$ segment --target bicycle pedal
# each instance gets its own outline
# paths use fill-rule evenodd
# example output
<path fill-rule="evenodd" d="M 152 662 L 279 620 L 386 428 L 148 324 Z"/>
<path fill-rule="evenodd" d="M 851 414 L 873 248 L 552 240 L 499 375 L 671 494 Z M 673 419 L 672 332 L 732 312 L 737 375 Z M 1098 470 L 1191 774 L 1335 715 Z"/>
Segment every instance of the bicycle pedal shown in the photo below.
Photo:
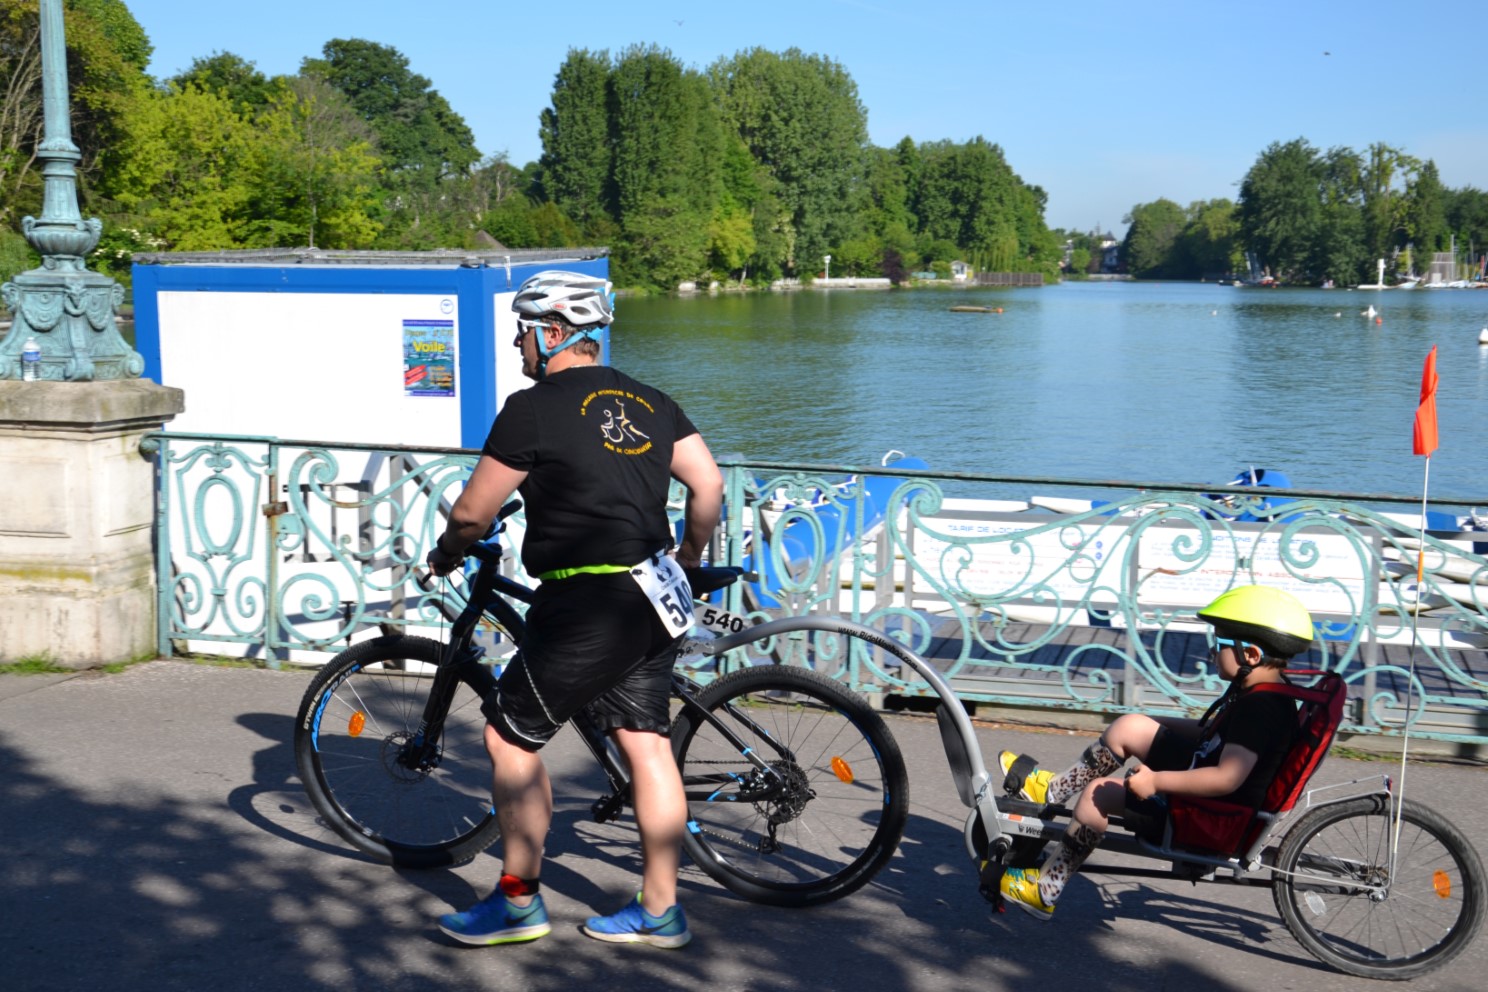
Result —
<path fill-rule="evenodd" d="M 591 806 L 591 813 L 595 822 L 600 823 L 610 822 L 618 819 L 624 803 L 621 797 L 616 794 L 609 794 L 599 798 Z"/>
<path fill-rule="evenodd" d="M 995 911 L 1000 912 L 1004 910 L 1004 898 L 1001 893 L 1000 883 L 1006 867 L 1001 861 L 987 861 L 982 864 L 979 874 L 978 890 L 980 895 L 994 906 Z"/>

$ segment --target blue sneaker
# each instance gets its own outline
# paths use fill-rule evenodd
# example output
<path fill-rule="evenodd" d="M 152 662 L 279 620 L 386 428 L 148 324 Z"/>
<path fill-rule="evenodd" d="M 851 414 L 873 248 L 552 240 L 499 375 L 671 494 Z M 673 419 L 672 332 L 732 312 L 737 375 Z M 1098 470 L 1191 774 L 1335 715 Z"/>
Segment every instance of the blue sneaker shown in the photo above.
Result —
<path fill-rule="evenodd" d="M 681 905 L 674 905 L 658 918 L 644 911 L 639 894 L 635 900 L 611 916 L 592 917 L 580 928 L 586 935 L 602 941 L 642 943 L 664 948 L 680 948 L 692 939 Z"/>
<path fill-rule="evenodd" d="M 536 895 L 527 907 L 518 907 L 511 904 L 499 889 L 494 894 L 464 912 L 442 915 L 437 923 L 441 931 L 460 942 L 473 945 L 490 945 L 531 941 L 550 933 L 551 928 L 541 895 Z"/>

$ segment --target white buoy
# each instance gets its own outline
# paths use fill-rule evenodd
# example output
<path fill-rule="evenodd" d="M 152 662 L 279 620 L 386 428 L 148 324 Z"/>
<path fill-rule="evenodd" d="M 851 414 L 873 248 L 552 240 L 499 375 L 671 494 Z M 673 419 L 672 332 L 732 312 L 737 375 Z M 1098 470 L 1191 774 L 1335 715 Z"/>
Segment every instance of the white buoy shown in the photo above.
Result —
<path fill-rule="evenodd" d="M 1371 304 L 1361 315 L 1371 318 L 1376 316 L 1377 312 Z"/>
<path fill-rule="evenodd" d="M 1478 341 L 1480 345 L 1488 345 L 1488 327 L 1484 327 L 1480 332 Z"/>

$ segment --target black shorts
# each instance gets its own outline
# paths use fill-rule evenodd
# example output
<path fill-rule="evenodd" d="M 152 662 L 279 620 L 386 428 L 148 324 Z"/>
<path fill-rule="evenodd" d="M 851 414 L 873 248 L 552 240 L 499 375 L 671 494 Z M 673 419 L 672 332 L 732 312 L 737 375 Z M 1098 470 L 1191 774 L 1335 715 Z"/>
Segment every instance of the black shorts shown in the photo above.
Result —
<path fill-rule="evenodd" d="M 602 730 L 623 728 L 667 734 L 670 722 L 670 679 L 679 640 L 672 638 L 655 613 L 651 603 L 628 572 L 603 575 L 579 575 L 541 585 L 527 614 L 526 634 L 520 649 L 503 671 L 495 691 L 484 703 L 481 711 L 506 741 L 533 752 L 547 743 L 564 723 L 584 708 Z"/>
<path fill-rule="evenodd" d="M 1197 728 L 1180 730 L 1164 725 L 1159 728 L 1147 757 L 1142 763 L 1155 771 L 1177 771 L 1190 769 L 1200 742 Z M 1160 843 L 1168 816 L 1168 805 L 1163 795 L 1155 795 L 1144 800 L 1135 798 L 1128 789 L 1122 818 L 1134 833 L 1155 843 Z"/>

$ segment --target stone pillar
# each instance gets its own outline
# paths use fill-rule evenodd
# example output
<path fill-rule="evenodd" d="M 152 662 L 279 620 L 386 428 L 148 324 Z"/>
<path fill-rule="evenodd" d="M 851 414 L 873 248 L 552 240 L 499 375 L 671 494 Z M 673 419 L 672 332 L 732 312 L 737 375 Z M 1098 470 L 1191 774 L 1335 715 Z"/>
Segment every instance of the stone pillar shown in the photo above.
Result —
<path fill-rule="evenodd" d="M 143 434 L 160 428 L 184 409 L 184 392 L 139 379 L 90 382 L 0 381 L 0 662 L 45 656 L 55 664 L 78 669 L 154 656 L 157 644 L 155 562 L 152 536 L 155 513 L 154 464 L 139 451 Z"/>

